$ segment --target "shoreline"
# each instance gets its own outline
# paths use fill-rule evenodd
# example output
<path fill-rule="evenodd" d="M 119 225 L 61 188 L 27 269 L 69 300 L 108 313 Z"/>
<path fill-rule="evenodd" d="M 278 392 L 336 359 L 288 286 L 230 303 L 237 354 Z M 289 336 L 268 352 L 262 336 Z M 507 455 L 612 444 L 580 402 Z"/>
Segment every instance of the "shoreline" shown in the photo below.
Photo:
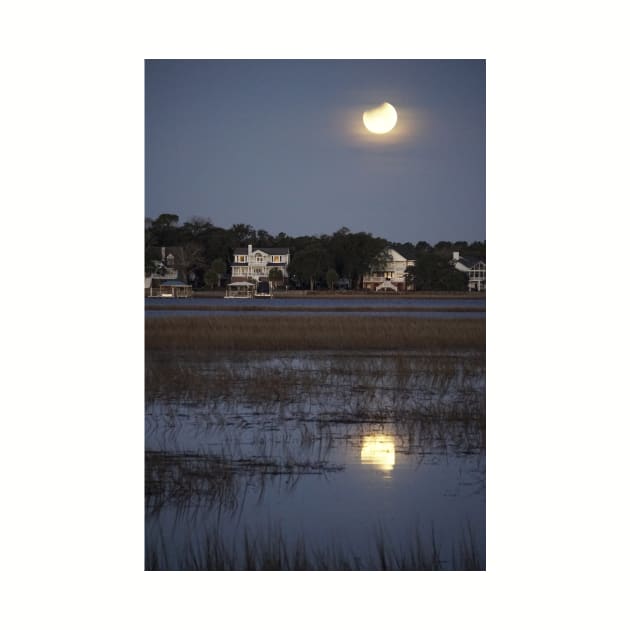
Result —
<path fill-rule="evenodd" d="M 486 312 L 486 307 L 468 306 L 429 306 L 425 307 L 405 306 L 343 306 L 339 307 L 313 306 L 279 306 L 267 304 L 246 305 L 241 303 L 237 304 L 203 305 L 178 302 L 174 304 L 145 304 L 145 311 L 197 311 L 218 312 L 278 312 L 282 313 L 291 312 L 297 312 L 334 313 L 338 312 L 359 313 L 394 313 L 398 312 L 439 313 L 475 313 Z"/>
<path fill-rule="evenodd" d="M 357 291 L 335 291 L 323 290 L 319 291 L 301 290 L 280 290 L 273 295 L 273 299 L 292 299 L 296 298 L 303 299 L 372 299 L 376 300 L 387 299 L 442 299 L 446 300 L 453 299 L 470 299 L 477 300 L 486 298 L 486 292 L 424 291 L 410 291 L 403 293 L 381 293 Z M 225 290 L 213 291 L 194 291 L 191 298 L 207 298 L 223 299 L 225 295 Z"/>

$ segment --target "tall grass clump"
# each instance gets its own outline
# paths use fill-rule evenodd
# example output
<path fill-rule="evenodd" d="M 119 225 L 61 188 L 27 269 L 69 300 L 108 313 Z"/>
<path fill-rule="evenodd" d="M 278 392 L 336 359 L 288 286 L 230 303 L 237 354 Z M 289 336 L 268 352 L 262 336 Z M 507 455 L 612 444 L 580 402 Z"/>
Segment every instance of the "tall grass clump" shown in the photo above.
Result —
<path fill-rule="evenodd" d="M 288 540 L 280 527 L 271 527 L 268 531 L 254 535 L 245 529 L 241 541 L 235 539 L 230 543 L 216 528 L 208 532 L 199 542 L 190 543 L 180 556 L 170 560 L 162 546 L 162 535 L 154 541 L 145 541 L 145 570 L 261 570 L 265 571 L 328 570 L 376 570 L 391 571 L 486 570 L 483 556 L 473 541 L 469 540 L 453 548 L 450 565 L 446 560 L 433 532 L 429 541 L 418 533 L 405 544 L 395 546 L 383 531 L 378 532 L 373 540 L 373 549 L 359 553 L 353 549 L 342 549 L 334 543 L 309 546 L 301 534 L 293 543 Z"/>

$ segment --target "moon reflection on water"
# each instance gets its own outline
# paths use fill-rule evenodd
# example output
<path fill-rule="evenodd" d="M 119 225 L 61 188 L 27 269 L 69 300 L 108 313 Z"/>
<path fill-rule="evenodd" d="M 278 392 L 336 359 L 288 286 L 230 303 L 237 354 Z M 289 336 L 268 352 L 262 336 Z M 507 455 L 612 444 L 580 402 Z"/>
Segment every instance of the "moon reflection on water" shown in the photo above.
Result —
<path fill-rule="evenodd" d="M 371 435 L 363 437 L 361 451 L 361 463 L 371 465 L 380 470 L 386 473 L 390 473 L 393 469 L 395 465 L 395 443 L 394 438 L 386 435 Z"/>

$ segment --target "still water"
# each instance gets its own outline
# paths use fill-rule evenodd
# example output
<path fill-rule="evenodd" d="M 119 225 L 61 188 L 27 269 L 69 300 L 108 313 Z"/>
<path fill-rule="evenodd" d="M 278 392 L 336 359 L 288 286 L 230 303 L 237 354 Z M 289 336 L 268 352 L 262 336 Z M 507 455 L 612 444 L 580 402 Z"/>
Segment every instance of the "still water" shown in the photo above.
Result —
<path fill-rule="evenodd" d="M 373 316 L 390 316 L 436 318 L 446 317 L 453 318 L 485 318 L 485 298 L 458 299 L 404 298 L 380 298 L 348 298 L 234 299 L 208 298 L 177 299 L 161 298 L 145 298 L 146 317 L 206 315 L 254 315 L 258 312 L 265 314 L 265 308 L 280 315 L 293 315 L 297 316 L 325 314 Z M 401 309 L 431 309 L 430 311 L 406 310 Z M 242 310 L 255 307 L 256 311 Z M 365 311 L 344 309 L 367 309 Z M 457 311 L 452 309 L 475 309 Z M 194 307 L 187 310 L 186 306 Z"/>
<path fill-rule="evenodd" d="M 226 356 L 195 367 L 203 379 L 196 389 L 185 383 L 177 395 L 164 395 L 148 381 L 146 413 L 146 526 L 147 568 L 172 569 L 201 568 L 247 568 L 248 557 L 258 554 L 263 564 L 270 548 L 285 550 L 287 559 L 301 543 L 309 560 L 307 568 L 374 568 L 395 568 L 420 539 L 427 550 L 433 546 L 441 569 L 463 568 L 467 558 L 461 546 L 473 545 L 480 569 L 485 562 L 485 370 L 480 357 L 452 357 L 314 353 L 306 357 L 253 355 L 238 358 Z M 177 366 L 190 376 L 192 366 Z"/>

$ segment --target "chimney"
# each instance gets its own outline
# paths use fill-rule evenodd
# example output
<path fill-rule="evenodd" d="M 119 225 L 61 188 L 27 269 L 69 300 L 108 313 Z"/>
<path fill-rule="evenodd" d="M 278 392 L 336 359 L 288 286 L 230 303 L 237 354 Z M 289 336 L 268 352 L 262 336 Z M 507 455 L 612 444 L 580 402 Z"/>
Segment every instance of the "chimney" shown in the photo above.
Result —
<path fill-rule="evenodd" d="M 453 252 L 453 260 L 457 261 L 458 259 L 459 261 L 459 252 Z"/>
<path fill-rule="evenodd" d="M 248 260 L 252 255 L 252 245 L 250 244 L 248 244 Z"/>

